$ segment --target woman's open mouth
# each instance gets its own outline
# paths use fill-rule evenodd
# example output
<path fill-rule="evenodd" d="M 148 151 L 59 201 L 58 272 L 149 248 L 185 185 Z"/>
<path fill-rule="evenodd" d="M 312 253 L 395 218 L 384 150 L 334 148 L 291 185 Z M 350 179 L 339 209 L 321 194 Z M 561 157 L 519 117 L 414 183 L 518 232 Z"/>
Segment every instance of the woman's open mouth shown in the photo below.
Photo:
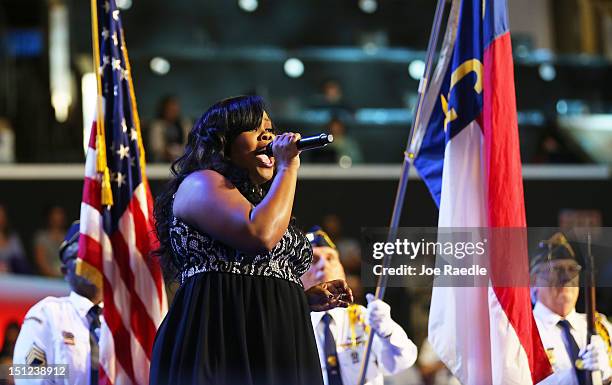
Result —
<path fill-rule="evenodd" d="M 272 158 L 265 154 L 259 154 L 255 156 L 258 160 L 258 166 L 268 168 L 272 168 L 274 165 L 274 158 Z"/>

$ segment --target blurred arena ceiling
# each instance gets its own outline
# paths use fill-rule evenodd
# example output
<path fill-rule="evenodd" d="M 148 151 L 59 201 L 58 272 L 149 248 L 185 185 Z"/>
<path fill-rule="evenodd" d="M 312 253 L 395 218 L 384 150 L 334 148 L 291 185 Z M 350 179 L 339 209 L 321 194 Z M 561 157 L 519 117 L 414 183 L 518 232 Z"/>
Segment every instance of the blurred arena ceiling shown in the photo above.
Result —
<path fill-rule="evenodd" d="M 170 2 L 158 0 L 133 1 L 131 8 L 122 12 L 128 43 L 132 49 L 159 50 L 169 45 L 180 44 L 194 49 L 219 45 L 234 46 L 275 46 L 289 49 L 306 46 L 346 46 L 359 45 L 367 35 L 379 34 L 380 43 L 398 47 L 425 48 L 436 4 L 429 0 L 394 0 L 380 1 L 376 12 L 368 14 L 359 9 L 357 1 L 303 0 L 260 0 L 254 12 L 244 12 L 234 0 L 195 1 L 191 0 L 177 0 Z M 77 40 L 75 48 L 80 52 L 89 50 L 89 1 L 69 0 L 74 36 Z"/>

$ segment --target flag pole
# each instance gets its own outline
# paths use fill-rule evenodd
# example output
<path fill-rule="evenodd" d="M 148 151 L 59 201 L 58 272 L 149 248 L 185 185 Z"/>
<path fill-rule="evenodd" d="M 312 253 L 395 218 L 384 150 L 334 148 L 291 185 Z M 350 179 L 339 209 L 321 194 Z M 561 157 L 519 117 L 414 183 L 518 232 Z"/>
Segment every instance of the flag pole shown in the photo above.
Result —
<path fill-rule="evenodd" d="M 592 336 L 597 335 L 596 324 L 596 298 L 595 285 L 594 262 L 591 246 L 592 243 L 590 230 L 587 235 L 587 254 L 585 260 L 586 273 L 584 282 L 585 296 L 585 302 L 587 321 L 587 343 L 588 345 L 591 341 Z M 590 385 L 602 385 L 603 381 L 601 371 L 587 371 L 586 382 Z"/>
<path fill-rule="evenodd" d="M 429 85 L 435 53 L 437 45 L 444 12 L 447 0 L 438 0 L 426 55 L 425 67 L 423 76 L 420 81 L 418 89 L 418 101 L 415 107 L 414 115 L 404 155 L 404 159 L 396 196 L 387 239 L 391 241 L 396 237 L 404 201 L 410 170 L 416 156 L 412 142 L 415 136 L 415 130 L 420 128 L 421 115 L 424 96 Z M 370 331 L 365 349 L 365 353 L 362 359 L 358 385 L 365 385 L 368 364 L 374 335 Z M 375 299 L 383 299 L 388 279 L 387 275 L 383 274 L 379 276 L 375 294 Z M 382 262 L 384 267 L 389 267 L 391 262 L 391 256 L 386 254 Z"/>

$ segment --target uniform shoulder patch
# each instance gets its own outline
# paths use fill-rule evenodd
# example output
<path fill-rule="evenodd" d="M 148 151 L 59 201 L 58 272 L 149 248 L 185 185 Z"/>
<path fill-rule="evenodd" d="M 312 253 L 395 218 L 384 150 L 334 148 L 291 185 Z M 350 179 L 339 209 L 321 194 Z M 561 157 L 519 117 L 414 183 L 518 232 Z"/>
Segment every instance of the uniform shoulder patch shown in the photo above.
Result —
<path fill-rule="evenodd" d="M 26 356 L 26 360 L 25 361 L 27 365 L 32 366 L 46 366 L 46 355 L 44 351 L 34 343 L 31 348 L 28 352 Z"/>

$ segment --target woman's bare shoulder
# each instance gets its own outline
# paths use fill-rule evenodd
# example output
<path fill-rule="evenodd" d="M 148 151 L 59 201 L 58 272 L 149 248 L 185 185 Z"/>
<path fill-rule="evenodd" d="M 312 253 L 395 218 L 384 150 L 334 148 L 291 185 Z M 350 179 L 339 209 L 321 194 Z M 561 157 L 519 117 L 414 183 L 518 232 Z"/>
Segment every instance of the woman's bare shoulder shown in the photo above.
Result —
<path fill-rule="evenodd" d="M 202 170 L 198 170 L 193 172 L 186 177 L 179 187 L 179 189 L 184 186 L 192 187 L 196 187 L 212 183 L 225 181 L 230 182 L 222 174 L 214 170 L 208 169 L 204 169 Z"/>
<path fill-rule="evenodd" d="M 207 169 L 193 172 L 186 177 L 180 185 L 175 195 L 173 209 L 174 215 L 181 218 L 185 218 L 195 208 L 204 206 L 212 201 L 216 201 L 225 193 L 235 188 L 230 181 L 217 171 Z"/>

